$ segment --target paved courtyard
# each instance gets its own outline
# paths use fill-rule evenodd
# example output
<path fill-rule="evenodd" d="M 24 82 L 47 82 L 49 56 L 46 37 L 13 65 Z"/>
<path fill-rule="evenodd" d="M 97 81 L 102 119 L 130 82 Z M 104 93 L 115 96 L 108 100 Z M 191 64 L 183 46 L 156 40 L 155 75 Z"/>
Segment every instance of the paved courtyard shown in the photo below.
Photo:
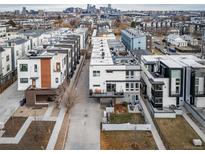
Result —
<path fill-rule="evenodd" d="M 76 89 L 78 96 L 76 100 L 76 104 L 74 106 L 71 111 L 70 118 L 69 130 L 67 140 L 65 147 L 65 149 L 79 150 L 94 149 L 100 149 L 100 128 L 101 114 L 102 114 L 98 100 L 92 99 L 93 98 L 88 98 L 88 91 L 89 93 L 88 86 L 89 66 L 89 62 L 90 61 L 86 60 L 86 64 L 83 68 Z"/>
<path fill-rule="evenodd" d="M 11 86 L 7 88 L 4 92 L 0 94 L 0 127 L 1 129 L 1 125 L 5 123 L 9 118 L 16 110 L 19 106 L 20 105 L 19 102 L 24 96 L 24 92 L 20 91 L 17 91 L 17 82 L 14 82 Z"/>

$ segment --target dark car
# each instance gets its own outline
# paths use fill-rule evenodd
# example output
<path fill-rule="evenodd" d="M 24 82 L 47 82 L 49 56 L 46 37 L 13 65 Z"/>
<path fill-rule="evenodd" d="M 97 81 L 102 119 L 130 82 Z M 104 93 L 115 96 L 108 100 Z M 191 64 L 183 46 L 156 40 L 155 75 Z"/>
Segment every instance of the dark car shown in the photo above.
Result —
<path fill-rule="evenodd" d="M 24 98 L 19 102 L 21 107 L 22 106 L 25 104 L 26 104 L 26 98 Z"/>

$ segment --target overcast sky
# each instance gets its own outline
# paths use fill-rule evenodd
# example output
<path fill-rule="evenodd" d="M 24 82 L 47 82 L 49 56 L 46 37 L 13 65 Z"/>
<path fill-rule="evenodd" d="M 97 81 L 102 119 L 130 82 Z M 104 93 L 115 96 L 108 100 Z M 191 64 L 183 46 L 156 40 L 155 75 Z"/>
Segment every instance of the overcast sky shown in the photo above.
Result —
<path fill-rule="evenodd" d="M 126 4 L 112 4 L 112 7 L 115 8 L 123 10 L 205 10 L 205 4 Z M 77 7 L 86 8 L 86 5 L 84 4 L 79 4 L 73 5 L 75 4 L 54 5 L 50 4 L 42 5 L 43 4 L 37 5 L 30 5 L 32 4 L 26 5 L 19 4 L 15 5 L 4 5 L 0 4 L 0 11 L 10 11 L 17 10 L 15 9 L 21 10 L 23 6 L 27 7 L 28 10 L 32 9 L 37 10 L 42 9 L 46 11 L 61 11 L 68 7 Z M 96 4 L 97 8 L 99 8 L 101 6 L 108 6 L 103 4 L 104 5 Z"/>

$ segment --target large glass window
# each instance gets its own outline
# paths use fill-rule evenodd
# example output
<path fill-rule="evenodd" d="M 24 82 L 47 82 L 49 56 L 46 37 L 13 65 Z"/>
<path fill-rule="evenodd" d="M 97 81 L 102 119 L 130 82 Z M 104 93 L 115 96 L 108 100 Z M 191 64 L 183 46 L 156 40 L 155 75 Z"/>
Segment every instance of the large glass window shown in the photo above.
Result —
<path fill-rule="evenodd" d="M 177 94 L 180 94 L 181 88 L 181 70 L 171 70 L 171 94 L 175 94 L 173 95 Z"/>

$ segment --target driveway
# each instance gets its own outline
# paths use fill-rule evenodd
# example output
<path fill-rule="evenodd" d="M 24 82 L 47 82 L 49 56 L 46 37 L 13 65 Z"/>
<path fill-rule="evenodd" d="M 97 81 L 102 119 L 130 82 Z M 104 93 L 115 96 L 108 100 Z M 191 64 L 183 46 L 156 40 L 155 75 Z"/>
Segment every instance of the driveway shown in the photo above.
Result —
<path fill-rule="evenodd" d="M 89 81 L 88 83 L 89 73 L 89 62 L 87 59 L 85 63 L 86 64 L 83 68 L 76 88 L 77 94 L 76 104 L 74 106 L 71 110 L 70 117 L 70 122 L 68 135 L 67 140 L 65 145 L 65 149 L 78 150 L 89 150 L 96 149 L 94 150 L 100 149 L 100 128 L 101 116 L 102 112 L 98 100 L 92 99 L 93 98 L 88 98 L 89 91 L 88 87 Z"/>
<path fill-rule="evenodd" d="M 20 105 L 19 102 L 24 96 L 24 92 L 22 91 L 17 91 L 17 81 L 15 82 L 10 86 L 2 93 L 0 95 L 0 129 L 2 124 L 3 125 L 16 110 L 19 106 Z"/>

